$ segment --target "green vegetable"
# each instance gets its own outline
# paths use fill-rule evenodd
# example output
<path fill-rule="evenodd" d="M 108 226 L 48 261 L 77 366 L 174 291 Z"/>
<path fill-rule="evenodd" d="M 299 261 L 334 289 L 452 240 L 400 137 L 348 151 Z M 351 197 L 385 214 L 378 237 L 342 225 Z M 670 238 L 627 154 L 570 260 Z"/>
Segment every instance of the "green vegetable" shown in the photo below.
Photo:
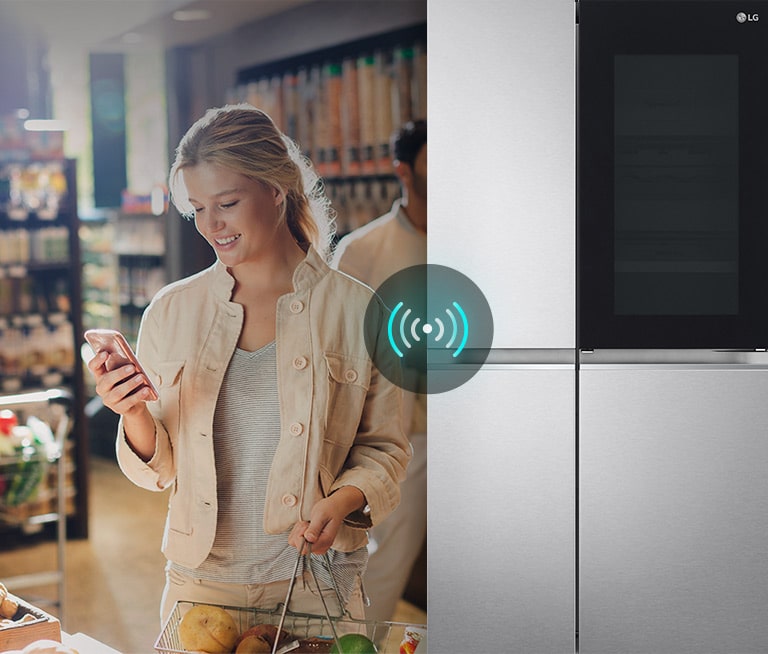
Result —
<path fill-rule="evenodd" d="M 339 637 L 339 644 L 334 643 L 330 651 L 331 654 L 374 654 L 378 651 L 374 643 L 366 636 L 362 634 L 350 633 Z M 338 646 L 342 647 L 340 652 Z"/>
<path fill-rule="evenodd" d="M 5 502 L 8 506 L 15 507 L 21 505 L 33 496 L 43 478 L 46 468 L 45 462 L 40 460 L 32 459 L 24 459 L 16 464 L 15 470 L 8 486 L 5 498 Z"/>

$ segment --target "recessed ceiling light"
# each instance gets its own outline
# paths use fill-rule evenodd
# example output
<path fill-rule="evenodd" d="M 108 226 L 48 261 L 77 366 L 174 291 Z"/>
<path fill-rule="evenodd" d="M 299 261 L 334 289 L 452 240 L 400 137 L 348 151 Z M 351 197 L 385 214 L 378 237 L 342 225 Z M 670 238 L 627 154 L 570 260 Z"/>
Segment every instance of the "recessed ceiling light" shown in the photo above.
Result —
<path fill-rule="evenodd" d="M 200 21 L 209 19 L 211 16 L 211 12 L 206 9 L 187 9 L 183 10 L 178 10 L 173 13 L 173 18 L 174 20 L 186 22 L 191 21 Z"/>

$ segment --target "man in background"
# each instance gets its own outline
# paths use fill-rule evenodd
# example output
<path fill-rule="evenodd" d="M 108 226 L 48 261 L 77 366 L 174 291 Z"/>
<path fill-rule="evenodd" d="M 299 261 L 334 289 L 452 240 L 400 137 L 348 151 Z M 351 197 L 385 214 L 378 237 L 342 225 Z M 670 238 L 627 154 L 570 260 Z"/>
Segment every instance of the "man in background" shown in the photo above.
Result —
<path fill-rule="evenodd" d="M 394 171 L 401 184 L 401 197 L 395 201 L 390 211 L 343 237 L 337 245 L 332 266 L 362 281 L 375 290 L 388 278 L 404 268 L 427 263 L 427 121 L 420 120 L 405 124 L 393 137 Z M 390 621 L 406 587 L 413 567 L 426 539 L 427 481 L 426 395 L 405 391 L 403 425 L 413 445 L 413 457 L 407 469 L 407 478 L 401 485 L 401 503 L 392 515 L 371 530 L 370 557 L 364 580 L 364 588 L 372 603 L 366 611 L 366 620 Z M 422 576 L 426 579 L 426 569 Z"/>

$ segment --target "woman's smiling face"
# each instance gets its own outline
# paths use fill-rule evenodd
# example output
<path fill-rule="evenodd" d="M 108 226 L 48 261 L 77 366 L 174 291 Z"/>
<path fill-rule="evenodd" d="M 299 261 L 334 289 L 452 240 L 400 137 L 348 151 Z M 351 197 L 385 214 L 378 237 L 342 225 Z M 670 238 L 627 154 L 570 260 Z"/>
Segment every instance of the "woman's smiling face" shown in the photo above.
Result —
<path fill-rule="evenodd" d="M 285 237 L 292 238 L 284 220 L 279 219 L 281 198 L 277 190 L 217 164 L 201 163 L 183 169 L 183 179 L 188 193 L 189 201 L 195 211 L 195 224 L 198 231 L 212 247 L 220 261 L 229 267 L 257 260 L 266 252 L 273 251 L 275 246 Z"/>

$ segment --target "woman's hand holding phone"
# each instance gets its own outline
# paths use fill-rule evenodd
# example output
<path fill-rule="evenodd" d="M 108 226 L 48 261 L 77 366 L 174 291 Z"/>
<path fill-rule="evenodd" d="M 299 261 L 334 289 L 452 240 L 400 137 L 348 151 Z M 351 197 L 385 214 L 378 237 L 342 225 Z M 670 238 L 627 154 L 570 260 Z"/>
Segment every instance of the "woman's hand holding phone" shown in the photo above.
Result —
<path fill-rule="evenodd" d="M 148 462 L 153 455 L 156 446 L 155 425 L 145 402 L 159 399 L 157 391 L 122 334 L 114 330 L 89 330 L 84 333 L 86 339 L 95 353 L 94 357 L 86 364 L 96 379 L 96 391 L 105 406 L 122 417 L 125 437 L 131 448 L 143 461 Z"/>
<path fill-rule="evenodd" d="M 87 364 L 96 380 L 96 391 L 106 407 L 121 415 L 128 413 L 138 405 L 148 401 L 158 400 L 158 393 L 124 336 L 115 330 L 99 329 L 85 331 L 85 338 L 96 354 Z"/>

